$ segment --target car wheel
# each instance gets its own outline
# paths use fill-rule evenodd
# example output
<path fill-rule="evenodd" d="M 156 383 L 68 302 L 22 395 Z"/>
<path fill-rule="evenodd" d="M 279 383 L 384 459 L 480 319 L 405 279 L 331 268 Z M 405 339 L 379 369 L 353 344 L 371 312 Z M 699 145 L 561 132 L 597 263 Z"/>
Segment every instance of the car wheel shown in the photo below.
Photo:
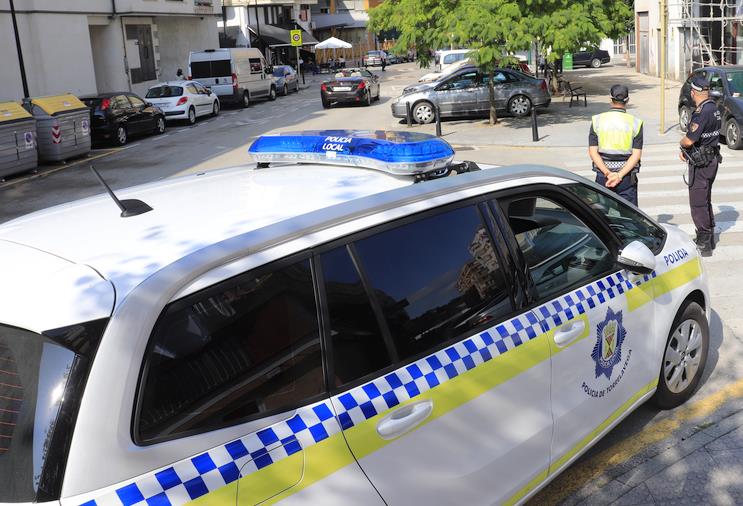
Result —
<path fill-rule="evenodd" d="M 188 113 L 187 120 L 188 124 L 193 125 L 196 123 L 196 115 L 195 110 L 193 106 L 191 106 L 188 111 Z"/>
<path fill-rule="evenodd" d="M 691 108 L 686 106 L 682 106 L 679 110 L 679 127 L 682 132 L 686 132 L 689 124 L 692 112 Z"/>
<path fill-rule="evenodd" d="M 220 112 L 220 107 L 219 102 L 215 100 L 213 104 L 212 116 L 218 116 Z"/>
<path fill-rule="evenodd" d="M 250 104 L 250 100 L 248 91 L 244 91 L 242 98 L 241 105 L 242 108 L 248 108 Z"/>
<path fill-rule="evenodd" d="M 126 129 L 123 125 L 119 125 L 116 131 L 116 135 L 114 139 L 115 144 L 121 146 L 125 145 L 127 143 L 128 137 Z"/>
<path fill-rule="evenodd" d="M 325 109 L 329 109 L 331 106 L 330 102 L 324 98 L 321 99 L 322 105 L 322 107 Z"/>
<path fill-rule="evenodd" d="M 509 101 L 508 108 L 511 114 L 517 117 L 522 117 L 527 116 L 531 112 L 532 106 L 531 100 L 527 96 L 523 95 L 516 95 Z"/>
<path fill-rule="evenodd" d="M 593 58 L 590 63 L 590 66 L 593 68 L 597 68 L 601 67 L 601 60 L 598 58 Z"/>
<path fill-rule="evenodd" d="M 727 142 L 728 148 L 736 150 L 743 148 L 743 139 L 741 136 L 741 130 L 740 125 L 735 118 L 730 118 L 726 125 L 725 131 L 725 135 Z"/>
<path fill-rule="evenodd" d="M 428 124 L 432 123 L 435 119 L 435 113 L 433 104 L 424 101 L 419 103 L 415 105 L 412 111 L 412 115 L 416 122 L 420 124 Z"/>
<path fill-rule="evenodd" d="M 274 101 L 272 100 L 276 100 L 277 95 L 276 88 L 273 86 L 271 86 L 269 94 L 269 100 Z"/>
<path fill-rule="evenodd" d="M 697 302 L 688 302 L 682 307 L 674 320 L 667 340 L 660 372 L 658 385 L 654 400 L 658 407 L 665 409 L 670 409 L 678 406 L 685 402 L 693 393 L 699 382 L 703 373 L 707 357 L 709 344 L 709 326 L 704 312 Z"/>
<path fill-rule="evenodd" d="M 166 123 L 164 117 L 160 116 L 158 116 L 156 120 L 155 133 L 156 134 L 160 134 L 164 133 L 166 127 Z"/>
<path fill-rule="evenodd" d="M 287 96 L 289 94 L 288 85 L 286 84 L 284 84 L 282 91 L 282 95 L 285 96 Z"/>

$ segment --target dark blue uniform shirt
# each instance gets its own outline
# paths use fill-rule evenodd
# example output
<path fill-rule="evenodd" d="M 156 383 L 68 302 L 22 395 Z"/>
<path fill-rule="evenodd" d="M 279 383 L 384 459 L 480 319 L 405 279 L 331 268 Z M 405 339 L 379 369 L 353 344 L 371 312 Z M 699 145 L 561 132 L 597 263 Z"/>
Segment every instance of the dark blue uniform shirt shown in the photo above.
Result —
<path fill-rule="evenodd" d="M 708 146 L 717 147 L 719 144 L 719 138 L 721 127 L 721 115 L 717 106 L 713 100 L 708 99 L 697 107 L 697 108 L 692 114 L 686 136 L 698 146 Z"/>

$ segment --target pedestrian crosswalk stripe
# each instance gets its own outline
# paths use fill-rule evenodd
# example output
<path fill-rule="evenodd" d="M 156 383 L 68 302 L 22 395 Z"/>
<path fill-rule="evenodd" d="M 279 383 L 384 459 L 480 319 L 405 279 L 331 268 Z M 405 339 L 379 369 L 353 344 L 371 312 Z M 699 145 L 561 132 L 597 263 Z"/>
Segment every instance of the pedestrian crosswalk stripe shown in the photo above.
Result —
<path fill-rule="evenodd" d="M 650 190 L 644 191 L 643 188 L 642 183 L 640 183 L 638 192 L 641 198 L 666 198 L 681 197 L 688 198 L 687 186 L 682 183 L 679 188 L 677 188 L 670 190 Z M 743 185 L 739 186 L 722 186 L 719 188 L 714 185 L 712 190 L 713 200 L 717 196 L 739 194 L 743 197 Z"/>
<path fill-rule="evenodd" d="M 731 245 L 727 246 L 717 245 L 712 256 L 703 258 L 703 264 L 726 262 L 739 262 L 741 257 L 743 257 L 743 246 L 739 245 Z"/>
<path fill-rule="evenodd" d="M 642 202 L 642 194 L 639 195 L 640 203 L 640 209 L 651 217 L 663 216 L 690 215 L 690 208 L 688 203 L 684 204 L 668 204 L 653 206 L 644 206 Z M 713 197 L 713 209 L 715 214 L 743 209 L 743 201 L 723 202 L 715 202 Z"/>
<path fill-rule="evenodd" d="M 743 223 L 739 223 L 735 221 L 717 221 L 716 224 L 715 231 L 722 234 L 739 233 L 743 232 Z M 693 223 L 684 223 L 684 224 L 675 225 L 692 237 L 696 232 L 695 227 Z"/>

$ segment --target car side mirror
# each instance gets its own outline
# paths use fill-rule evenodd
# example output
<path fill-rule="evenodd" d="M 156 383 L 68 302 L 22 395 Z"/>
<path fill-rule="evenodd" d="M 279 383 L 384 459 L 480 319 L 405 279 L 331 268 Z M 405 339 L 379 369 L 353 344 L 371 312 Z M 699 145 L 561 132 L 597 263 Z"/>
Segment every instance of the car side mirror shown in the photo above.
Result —
<path fill-rule="evenodd" d="M 647 246 L 638 241 L 632 241 L 623 248 L 619 254 L 617 260 L 617 265 L 622 268 L 637 274 L 650 274 L 655 270 L 656 264 L 656 260 L 655 256 Z"/>
<path fill-rule="evenodd" d="M 710 93 L 710 97 L 716 99 L 722 98 L 722 92 L 719 90 L 711 90 Z"/>

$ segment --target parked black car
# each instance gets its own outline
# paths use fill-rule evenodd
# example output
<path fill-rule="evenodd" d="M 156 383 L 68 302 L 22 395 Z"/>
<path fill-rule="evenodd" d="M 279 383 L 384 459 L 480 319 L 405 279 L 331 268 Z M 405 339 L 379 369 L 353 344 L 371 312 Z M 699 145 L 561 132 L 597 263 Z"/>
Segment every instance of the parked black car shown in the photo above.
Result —
<path fill-rule="evenodd" d="M 608 51 L 595 48 L 593 49 L 586 49 L 573 53 L 573 66 L 585 66 L 595 68 L 599 68 L 602 64 L 609 63 L 611 58 Z"/>
<path fill-rule="evenodd" d="M 79 98 L 90 108 L 92 137 L 93 142 L 112 142 L 117 145 L 125 145 L 131 135 L 150 133 L 159 134 L 163 133 L 166 127 L 165 116 L 162 110 L 131 92 L 113 92 L 81 97 Z"/>
<path fill-rule="evenodd" d="M 681 130 L 686 132 L 691 115 L 696 106 L 691 97 L 691 79 L 699 74 L 710 82 L 710 95 L 717 103 L 721 113 L 723 129 L 721 133 L 725 137 L 728 147 L 735 150 L 743 148 L 743 137 L 740 132 L 743 124 L 743 65 L 730 65 L 726 66 L 708 67 L 696 70 L 687 79 L 681 89 L 679 99 L 679 125 Z"/>
<path fill-rule="evenodd" d="M 357 103 L 369 106 L 373 101 L 380 99 L 380 87 L 378 77 L 366 69 L 352 68 L 347 68 L 338 72 L 333 80 L 321 83 L 321 98 L 323 107 L 328 108 L 337 103 Z"/>

